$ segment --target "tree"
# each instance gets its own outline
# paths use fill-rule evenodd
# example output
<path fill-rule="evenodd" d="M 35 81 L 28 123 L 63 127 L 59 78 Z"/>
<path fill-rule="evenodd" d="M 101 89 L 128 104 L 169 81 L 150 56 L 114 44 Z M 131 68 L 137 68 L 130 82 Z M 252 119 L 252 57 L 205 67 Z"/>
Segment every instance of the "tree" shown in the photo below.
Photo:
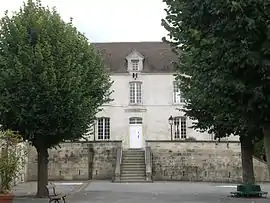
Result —
<path fill-rule="evenodd" d="M 102 104 L 109 101 L 111 83 L 109 75 L 105 68 L 101 57 L 89 43 L 86 37 L 78 31 L 71 23 L 73 22 L 65 23 L 55 9 L 51 10 L 42 6 L 40 0 L 34 1 L 29 0 L 18 12 L 9 17 L 7 12 L 0 22 L 0 119 L 3 129 L 11 129 L 18 132 L 22 135 L 24 140 L 30 141 L 37 151 L 38 155 L 38 183 L 37 196 L 41 197 L 45 196 L 45 190 L 44 185 L 48 183 L 48 149 L 56 146 L 61 142 L 67 140 L 75 140 L 81 138 L 86 132 L 90 123 L 92 123 Z"/>
<path fill-rule="evenodd" d="M 270 88 L 269 71 L 267 66 L 269 53 L 269 38 L 268 34 L 270 6 L 270 1 L 256 0 L 216 1 L 204 0 L 200 1 L 190 0 L 164 0 L 167 4 L 167 17 L 163 21 L 163 25 L 169 32 L 170 41 L 179 56 L 180 61 L 178 65 L 178 78 L 184 95 L 187 99 L 186 112 L 190 117 L 199 121 L 194 127 L 204 130 L 209 130 L 216 133 L 218 137 L 233 134 L 240 135 L 240 139 L 244 156 L 243 165 L 249 162 L 249 167 L 243 167 L 244 170 L 248 168 L 253 171 L 252 162 L 253 143 L 256 137 L 264 134 L 265 148 L 270 148 L 268 128 L 269 124 L 269 113 L 270 108 L 269 95 Z M 270 151 L 266 150 L 269 157 Z M 191 76 L 186 78 L 185 74 Z M 253 180 L 245 180 L 251 182 Z"/>

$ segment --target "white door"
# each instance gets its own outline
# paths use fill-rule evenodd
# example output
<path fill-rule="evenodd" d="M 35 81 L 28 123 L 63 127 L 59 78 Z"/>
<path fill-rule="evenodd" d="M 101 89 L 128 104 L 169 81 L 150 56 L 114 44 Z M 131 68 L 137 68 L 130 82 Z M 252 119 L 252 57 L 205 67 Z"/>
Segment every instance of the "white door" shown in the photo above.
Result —
<path fill-rule="evenodd" d="M 130 148 L 142 148 L 142 124 L 130 124 Z"/>

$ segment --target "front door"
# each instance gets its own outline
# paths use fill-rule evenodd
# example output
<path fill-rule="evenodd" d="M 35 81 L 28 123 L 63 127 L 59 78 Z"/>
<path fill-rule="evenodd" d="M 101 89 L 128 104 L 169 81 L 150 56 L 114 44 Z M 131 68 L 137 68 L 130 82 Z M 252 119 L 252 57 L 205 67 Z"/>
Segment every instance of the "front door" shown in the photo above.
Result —
<path fill-rule="evenodd" d="M 142 148 L 142 125 L 140 124 L 132 124 L 134 125 L 130 125 L 130 148 Z"/>
<path fill-rule="evenodd" d="M 137 117 L 133 117 L 129 119 L 130 129 L 130 148 L 142 148 L 142 130 L 142 118 Z"/>

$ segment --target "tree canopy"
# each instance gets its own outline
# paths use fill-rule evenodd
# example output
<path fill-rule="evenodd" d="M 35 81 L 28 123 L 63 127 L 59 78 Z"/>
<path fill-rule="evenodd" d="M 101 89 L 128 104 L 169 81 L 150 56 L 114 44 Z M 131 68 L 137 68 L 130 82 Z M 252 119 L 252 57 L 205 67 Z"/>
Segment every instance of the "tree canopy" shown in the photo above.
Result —
<path fill-rule="evenodd" d="M 169 31 L 170 42 L 179 56 L 178 71 L 177 78 L 182 91 L 187 100 L 185 107 L 185 111 L 188 116 L 198 121 L 194 127 L 206 131 L 214 132 L 219 137 L 226 136 L 231 134 L 240 135 L 241 139 L 248 138 L 245 140 L 255 140 L 255 136 L 261 136 L 269 126 L 270 96 L 269 98 L 270 84 L 269 54 L 270 50 L 269 42 L 270 8 L 270 1 L 258 0 L 215 1 L 205 0 L 200 1 L 190 0 L 164 0 L 167 4 L 167 17 L 162 23 L 165 28 Z M 265 138 L 270 138 L 269 133 Z M 192 77 L 184 77 L 188 75 Z"/>
<path fill-rule="evenodd" d="M 46 159 L 47 149 L 57 145 L 64 140 L 72 140 L 80 138 L 87 130 L 89 125 L 95 118 L 96 113 L 100 110 L 101 105 L 110 100 L 108 97 L 110 93 L 111 81 L 102 59 L 100 55 L 88 41 L 86 37 L 73 26 L 72 21 L 65 23 L 55 9 L 44 8 L 41 4 L 41 0 L 34 1 L 30 0 L 23 5 L 19 11 L 10 16 L 6 13 L 0 22 L 0 122 L 4 129 L 11 129 L 18 132 L 22 135 L 24 140 L 30 141 L 36 148 L 38 152 L 42 154 L 39 161 Z"/>

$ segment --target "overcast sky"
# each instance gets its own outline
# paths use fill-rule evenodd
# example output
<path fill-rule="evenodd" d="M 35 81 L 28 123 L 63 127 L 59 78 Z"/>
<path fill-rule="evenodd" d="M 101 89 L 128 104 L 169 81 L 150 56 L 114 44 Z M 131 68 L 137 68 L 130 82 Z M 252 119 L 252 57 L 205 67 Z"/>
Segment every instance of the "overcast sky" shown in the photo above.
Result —
<path fill-rule="evenodd" d="M 161 20 L 165 15 L 164 9 L 166 5 L 160 0 L 43 0 L 43 5 L 51 7 L 55 6 L 65 21 L 68 21 L 70 17 L 74 17 L 74 23 L 77 28 L 86 35 L 91 42 L 108 42 L 131 41 L 161 41 L 161 38 L 166 35 L 166 31 L 161 26 Z M 14 11 L 18 10 L 25 0 L 1 0 L 0 13 L 2 18 L 5 10 Z"/>

